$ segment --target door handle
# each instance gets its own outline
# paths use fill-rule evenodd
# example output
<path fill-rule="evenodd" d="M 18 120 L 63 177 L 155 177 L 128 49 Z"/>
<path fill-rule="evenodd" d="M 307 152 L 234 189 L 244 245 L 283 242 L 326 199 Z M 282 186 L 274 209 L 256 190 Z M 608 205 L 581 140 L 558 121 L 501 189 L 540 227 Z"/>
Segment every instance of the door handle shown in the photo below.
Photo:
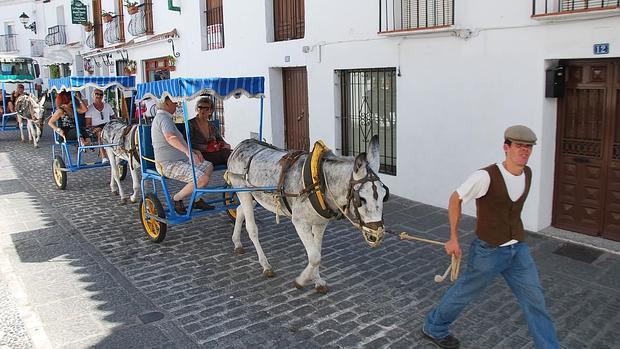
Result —
<path fill-rule="evenodd" d="M 590 159 L 582 157 L 576 157 L 572 160 L 576 163 L 582 163 L 580 164 L 590 163 Z"/>

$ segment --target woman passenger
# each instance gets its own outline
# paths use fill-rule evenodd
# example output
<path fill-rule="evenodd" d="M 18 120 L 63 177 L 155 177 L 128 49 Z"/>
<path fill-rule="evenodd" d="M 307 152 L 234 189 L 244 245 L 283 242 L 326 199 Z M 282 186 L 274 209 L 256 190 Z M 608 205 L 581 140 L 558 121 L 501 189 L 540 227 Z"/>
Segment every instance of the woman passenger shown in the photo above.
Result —
<path fill-rule="evenodd" d="M 196 103 L 196 108 L 197 116 L 189 121 L 190 129 L 190 136 L 193 148 L 200 151 L 205 159 L 214 165 L 225 165 L 231 153 L 231 147 L 222 137 L 219 129 L 212 120 L 214 105 L 211 99 L 207 97 L 203 97 Z"/>
<path fill-rule="evenodd" d="M 67 91 L 61 91 L 56 97 L 56 104 L 58 108 L 51 117 L 48 122 L 48 125 L 61 137 L 65 140 L 77 140 L 77 129 L 73 109 L 73 105 L 71 101 L 71 94 Z M 86 137 L 87 135 L 85 125 L 85 114 L 88 109 L 86 102 L 81 99 L 80 93 L 76 91 L 75 94 L 75 103 L 77 107 L 78 117 L 78 123 L 80 136 L 79 144 L 83 146 L 86 145 L 90 145 L 90 139 Z M 60 121 L 60 127 L 56 125 L 56 121 Z"/>

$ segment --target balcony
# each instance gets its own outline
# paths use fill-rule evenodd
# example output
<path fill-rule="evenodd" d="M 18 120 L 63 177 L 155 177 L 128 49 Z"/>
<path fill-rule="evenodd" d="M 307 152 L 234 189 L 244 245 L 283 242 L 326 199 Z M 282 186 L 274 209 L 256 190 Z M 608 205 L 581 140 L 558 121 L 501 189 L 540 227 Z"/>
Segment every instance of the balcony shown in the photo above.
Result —
<path fill-rule="evenodd" d="M 13 52 L 18 51 L 17 44 L 17 34 L 7 34 L 3 35 L 0 35 L 0 52 L 3 53 Z"/>
<path fill-rule="evenodd" d="M 219 6 L 205 11 L 206 17 L 206 23 L 208 24 L 206 28 L 206 36 L 207 50 L 219 49 L 224 47 L 224 34 L 223 15 L 222 6 Z"/>
<path fill-rule="evenodd" d="M 447 28 L 454 25 L 454 0 L 379 0 L 379 33 L 385 33 L 402 32 L 418 30 Z"/>
<path fill-rule="evenodd" d="M 44 53 L 45 41 L 40 39 L 31 39 L 30 41 L 31 53 L 31 57 L 43 57 Z"/>
<path fill-rule="evenodd" d="M 605 15 L 610 12 L 620 13 L 620 0 L 539 0 L 532 0 L 532 17 L 538 17 L 566 15 L 585 14 L 598 14 Z"/>
<path fill-rule="evenodd" d="M 65 25 L 58 25 L 48 28 L 48 33 L 45 38 L 45 43 L 47 46 L 66 45 L 66 36 Z"/>
<path fill-rule="evenodd" d="M 95 32 L 94 30 L 92 31 L 87 33 L 86 44 L 90 49 L 94 49 L 97 47 L 96 43 Z"/>
<path fill-rule="evenodd" d="M 106 24 L 106 28 L 104 34 L 104 39 L 107 43 L 111 44 L 115 44 L 124 41 L 123 29 L 125 29 L 121 27 L 122 20 L 121 22 L 121 17 L 117 15 L 112 17 L 112 21 L 107 23 Z"/>
<path fill-rule="evenodd" d="M 128 31 L 132 36 L 137 37 L 145 35 L 149 35 L 153 34 L 152 2 L 148 0 L 145 0 L 144 3 L 138 4 L 139 11 L 135 14 L 131 15 L 130 21 L 128 25 Z"/>

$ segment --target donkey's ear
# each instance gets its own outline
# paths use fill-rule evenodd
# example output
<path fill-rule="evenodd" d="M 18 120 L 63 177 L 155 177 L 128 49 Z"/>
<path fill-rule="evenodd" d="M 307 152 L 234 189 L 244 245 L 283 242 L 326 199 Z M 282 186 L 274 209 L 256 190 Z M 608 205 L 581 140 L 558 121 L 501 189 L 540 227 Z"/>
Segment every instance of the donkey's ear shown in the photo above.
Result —
<path fill-rule="evenodd" d="M 38 103 L 40 106 L 43 106 L 46 100 L 46 95 L 43 95 L 41 99 Z"/>
<path fill-rule="evenodd" d="M 370 168 L 376 173 L 378 173 L 380 165 L 380 155 L 379 136 L 375 134 L 371 139 L 367 152 L 368 152 L 367 160 Z"/>
<path fill-rule="evenodd" d="M 353 179 L 356 180 L 366 177 L 367 171 L 366 172 L 367 158 L 366 153 L 360 153 L 355 159 L 354 164 L 353 175 Z"/>

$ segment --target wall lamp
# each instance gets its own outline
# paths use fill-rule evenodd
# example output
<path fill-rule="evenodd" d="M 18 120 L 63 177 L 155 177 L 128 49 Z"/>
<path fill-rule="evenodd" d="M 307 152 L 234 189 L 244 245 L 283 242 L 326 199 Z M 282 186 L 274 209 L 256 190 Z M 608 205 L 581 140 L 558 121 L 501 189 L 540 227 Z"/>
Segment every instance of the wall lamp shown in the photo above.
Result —
<path fill-rule="evenodd" d="M 36 26 L 36 21 L 32 22 L 31 24 L 27 24 L 29 20 L 30 19 L 28 15 L 24 14 L 26 13 L 24 11 L 19 17 L 20 22 L 24 25 L 24 28 L 27 29 L 32 30 L 35 34 L 37 33 Z"/>

